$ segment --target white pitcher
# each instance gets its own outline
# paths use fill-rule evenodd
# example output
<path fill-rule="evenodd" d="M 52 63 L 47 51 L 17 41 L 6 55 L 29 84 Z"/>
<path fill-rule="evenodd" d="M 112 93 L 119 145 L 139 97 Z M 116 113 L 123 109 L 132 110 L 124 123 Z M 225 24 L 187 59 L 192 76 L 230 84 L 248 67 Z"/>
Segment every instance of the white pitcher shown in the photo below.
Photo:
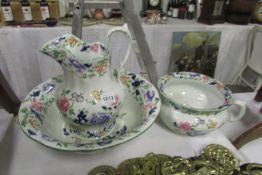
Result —
<path fill-rule="evenodd" d="M 110 67 L 111 58 L 110 57 L 110 42 L 112 34 L 116 32 L 122 32 L 127 35 L 129 42 L 128 50 L 120 66 L 119 72 L 123 69 L 123 66 L 127 60 L 130 52 L 132 39 L 126 24 L 122 27 L 117 27 L 110 30 L 107 36 L 107 45 L 97 42 L 90 43 L 83 41 L 71 34 L 64 35 L 48 42 L 41 48 L 41 52 L 45 53 L 54 59 L 59 62 L 64 72 L 64 81 L 58 88 L 56 92 L 56 99 L 57 105 L 62 115 L 70 124 L 75 130 L 80 132 L 84 131 L 86 135 L 84 135 L 90 139 L 99 139 L 108 135 L 114 127 L 116 118 L 125 100 L 124 93 L 116 74 L 113 76 Z"/>

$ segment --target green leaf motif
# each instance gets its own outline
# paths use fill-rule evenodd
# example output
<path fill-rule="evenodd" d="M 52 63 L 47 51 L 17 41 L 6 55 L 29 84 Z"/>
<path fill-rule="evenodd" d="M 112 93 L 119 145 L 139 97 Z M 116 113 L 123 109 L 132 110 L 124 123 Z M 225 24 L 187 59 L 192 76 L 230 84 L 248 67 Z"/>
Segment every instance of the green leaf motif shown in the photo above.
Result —
<path fill-rule="evenodd" d="M 116 79 L 118 77 L 118 73 L 116 69 L 114 69 L 113 75 Z"/>
<path fill-rule="evenodd" d="M 61 78 L 59 77 L 53 77 L 52 79 L 57 83 L 62 83 L 63 82 Z"/>
<path fill-rule="evenodd" d="M 57 146 L 63 147 L 62 146 L 62 145 L 59 141 L 57 144 Z"/>
<path fill-rule="evenodd" d="M 68 144 L 67 143 L 63 143 L 61 144 L 65 147 L 68 147 Z"/>
<path fill-rule="evenodd" d="M 27 114 L 29 112 L 28 109 L 29 108 L 25 108 L 21 109 L 21 112 L 25 114 Z"/>
<path fill-rule="evenodd" d="M 85 73 L 80 76 L 85 79 L 87 78 L 87 77 L 86 73 Z"/>
<path fill-rule="evenodd" d="M 21 123 L 21 126 L 26 127 L 27 123 L 27 122 L 24 118 Z"/>
<path fill-rule="evenodd" d="M 72 115 L 70 116 L 75 115 L 74 109 L 72 107 L 69 111 L 69 115 Z"/>
<path fill-rule="evenodd" d="M 95 77 L 95 73 L 91 73 L 93 74 L 90 74 L 86 77 L 90 79 L 94 77 Z"/>

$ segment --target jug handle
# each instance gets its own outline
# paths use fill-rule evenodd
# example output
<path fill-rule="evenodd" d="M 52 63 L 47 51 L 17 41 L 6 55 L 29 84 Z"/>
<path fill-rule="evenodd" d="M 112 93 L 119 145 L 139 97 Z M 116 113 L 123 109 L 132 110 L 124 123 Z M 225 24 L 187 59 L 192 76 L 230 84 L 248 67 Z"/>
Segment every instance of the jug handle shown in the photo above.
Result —
<path fill-rule="evenodd" d="M 244 115 L 246 111 L 246 103 L 244 101 L 238 100 L 234 100 L 233 104 L 232 105 L 229 109 L 228 116 L 229 114 L 229 120 L 231 121 L 235 121 L 241 119 Z M 239 106 L 240 110 L 239 109 L 238 114 L 235 114 L 233 113 L 237 111 L 230 111 L 230 108 L 233 108 L 235 106 Z"/>
<path fill-rule="evenodd" d="M 109 33 L 108 31 L 106 42 L 110 58 L 110 64 L 111 62 L 111 39 L 112 35 L 116 32 L 121 32 L 125 34 L 128 38 L 128 48 L 125 56 L 123 60 L 122 62 L 121 60 L 120 66 L 118 72 L 118 81 L 121 82 L 120 79 L 120 74 L 123 69 L 124 66 L 129 56 L 132 46 L 132 37 L 128 29 L 128 28 L 127 24 L 122 25 L 124 26 L 119 27 L 115 27 L 109 30 Z"/>

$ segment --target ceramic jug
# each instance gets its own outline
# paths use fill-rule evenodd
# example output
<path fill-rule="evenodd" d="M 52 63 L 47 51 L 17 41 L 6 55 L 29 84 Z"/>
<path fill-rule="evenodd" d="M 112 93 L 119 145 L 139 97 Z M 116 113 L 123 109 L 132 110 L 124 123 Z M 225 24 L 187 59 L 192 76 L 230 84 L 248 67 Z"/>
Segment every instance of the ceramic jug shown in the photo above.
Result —
<path fill-rule="evenodd" d="M 67 34 L 48 42 L 41 48 L 41 52 L 48 55 L 57 61 L 61 66 L 64 72 L 64 81 L 58 88 L 55 95 L 57 106 L 63 116 L 73 129 L 77 133 L 84 131 L 86 137 L 90 139 L 99 139 L 108 135 L 114 127 L 116 118 L 125 100 L 124 91 L 119 80 L 113 76 L 110 67 L 111 60 L 110 53 L 110 42 L 112 34 L 116 32 L 123 32 L 128 38 L 129 44 L 126 55 L 121 63 L 119 71 L 123 70 L 123 66 L 127 60 L 131 49 L 131 37 L 126 24 L 122 27 L 116 27 L 109 31 L 107 35 L 106 46 L 99 42 L 95 42 L 91 43 L 82 41 L 72 34 Z"/>

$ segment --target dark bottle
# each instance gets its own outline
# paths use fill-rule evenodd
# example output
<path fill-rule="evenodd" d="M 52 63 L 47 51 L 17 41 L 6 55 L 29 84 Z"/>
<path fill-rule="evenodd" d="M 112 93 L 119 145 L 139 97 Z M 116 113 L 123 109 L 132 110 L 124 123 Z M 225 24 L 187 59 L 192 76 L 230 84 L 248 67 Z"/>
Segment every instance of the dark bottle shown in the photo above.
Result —
<path fill-rule="evenodd" d="M 146 11 L 146 7 L 147 5 L 145 0 L 142 0 L 142 10 L 140 12 L 140 16 L 142 17 L 146 17 L 147 15 Z"/>
<path fill-rule="evenodd" d="M 5 20 L 5 22 L 7 25 L 10 24 L 14 24 L 14 18 L 10 4 L 9 0 L 3 0 L 1 1 L 2 13 Z"/>
<path fill-rule="evenodd" d="M 259 90 L 258 89 L 256 96 L 255 97 L 255 101 L 260 102 L 262 102 L 262 84 Z"/>
<path fill-rule="evenodd" d="M 172 13 L 173 9 L 174 0 L 169 0 L 169 2 L 168 7 L 169 5 L 168 9 L 167 13 L 168 12 L 167 16 L 170 17 L 172 17 Z"/>
<path fill-rule="evenodd" d="M 171 17 L 172 15 L 172 7 L 171 9 L 172 5 L 172 0 L 169 0 L 167 7 L 166 17 L 167 15 L 167 17 Z"/>
<path fill-rule="evenodd" d="M 173 18 L 178 18 L 179 10 L 179 0 L 174 0 L 173 8 L 172 15 Z"/>
<path fill-rule="evenodd" d="M 45 20 L 50 17 L 49 13 L 48 2 L 45 0 L 41 0 L 40 3 L 40 8 L 43 21 L 44 20 Z"/>
<path fill-rule="evenodd" d="M 187 4 L 186 0 L 181 0 L 180 2 L 179 11 L 178 18 L 183 19 L 186 17 L 187 8 Z"/>
<path fill-rule="evenodd" d="M 259 90 L 258 89 L 256 96 L 255 97 L 255 101 L 260 102 L 262 102 L 262 84 Z M 262 106 L 259 111 L 262 115 Z"/>
<path fill-rule="evenodd" d="M 190 0 L 189 2 L 187 16 L 188 19 L 193 19 L 195 14 L 196 2 L 195 0 Z"/>
<path fill-rule="evenodd" d="M 30 5 L 29 0 L 22 0 L 21 2 L 23 15 L 24 17 L 24 21 L 32 21 L 33 20 L 32 15 L 31 9 Z"/>

